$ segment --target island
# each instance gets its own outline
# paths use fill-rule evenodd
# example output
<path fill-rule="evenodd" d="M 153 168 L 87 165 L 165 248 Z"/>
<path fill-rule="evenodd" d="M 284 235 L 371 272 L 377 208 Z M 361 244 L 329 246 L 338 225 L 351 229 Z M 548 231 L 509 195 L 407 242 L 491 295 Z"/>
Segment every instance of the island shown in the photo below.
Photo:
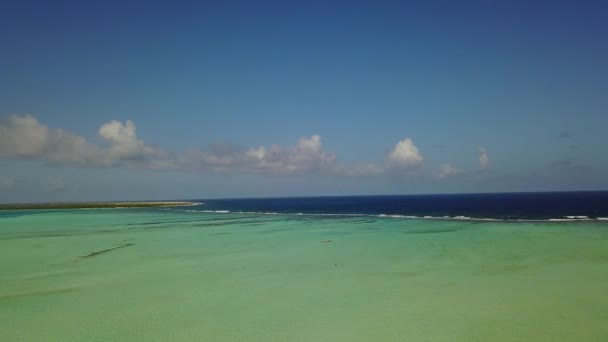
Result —
<path fill-rule="evenodd" d="M 140 201 L 142 202 L 90 202 L 68 203 L 37 203 L 15 204 L 0 204 L 0 210 L 23 210 L 46 209 L 91 209 L 114 208 L 138 208 L 161 207 L 190 206 L 200 204 L 196 202 L 172 201 L 152 202 Z"/>

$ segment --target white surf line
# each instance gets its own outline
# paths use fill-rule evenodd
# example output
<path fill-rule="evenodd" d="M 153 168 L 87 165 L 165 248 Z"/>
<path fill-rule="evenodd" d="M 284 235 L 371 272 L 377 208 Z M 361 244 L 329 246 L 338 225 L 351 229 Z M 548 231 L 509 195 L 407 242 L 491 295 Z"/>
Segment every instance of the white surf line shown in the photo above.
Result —
<path fill-rule="evenodd" d="M 247 211 L 215 210 L 176 210 L 178 211 L 207 213 L 218 214 L 235 214 L 258 215 L 272 215 L 295 216 L 326 217 L 370 217 L 390 219 L 423 220 L 458 221 L 485 222 L 512 222 L 516 223 L 535 222 L 596 222 L 594 221 L 608 222 L 608 217 L 603 217 L 591 218 L 587 216 L 580 215 L 574 216 L 562 216 L 561 218 L 539 219 L 514 219 L 486 218 L 480 218 L 461 215 L 453 216 L 422 216 L 391 214 L 373 214 L 351 213 L 304 213 L 300 212 L 294 213 L 267 212 Z"/>

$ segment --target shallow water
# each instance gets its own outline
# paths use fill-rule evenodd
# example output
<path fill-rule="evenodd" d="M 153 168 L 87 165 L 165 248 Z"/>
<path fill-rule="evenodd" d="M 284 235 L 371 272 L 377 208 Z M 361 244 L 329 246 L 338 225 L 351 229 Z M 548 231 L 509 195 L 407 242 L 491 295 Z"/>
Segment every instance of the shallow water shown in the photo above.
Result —
<path fill-rule="evenodd" d="M 121 209 L 113 210 L 27 211 L 0 213 L 0 327 L 4 341 L 12 341 L 406 341 L 608 341 L 608 224 L 590 222 L 540 223 L 470 222 L 357 217 L 294 216 L 187 212 L 157 209 Z"/>

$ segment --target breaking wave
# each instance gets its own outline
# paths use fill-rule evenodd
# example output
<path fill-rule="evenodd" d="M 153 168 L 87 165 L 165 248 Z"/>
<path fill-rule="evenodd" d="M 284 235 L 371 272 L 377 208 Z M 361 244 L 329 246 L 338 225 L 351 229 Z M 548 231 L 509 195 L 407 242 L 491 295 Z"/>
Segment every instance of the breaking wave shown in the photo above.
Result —
<path fill-rule="evenodd" d="M 174 211 L 195 213 L 218 214 L 232 214 L 237 215 L 241 214 L 252 215 L 276 215 L 287 216 L 310 217 L 370 217 L 384 219 L 428 220 L 475 221 L 498 222 L 566 222 L 589 221 L 608 222 L 608 217 L 592 217 L 580 215 L 571 215 L 546 219 L 520 219 L 502 218 L 480 217 L 474 217 L 461 215 L 451 216 L 434 216 L 426 215 L 422 216 L 410 215 L 388 214 L 345 213 L 307 213 L 299 212 L 295 213 L 287 212 L 242 211 L 220 210 L 205 210 L 183 209 L 170 209 L 170 211 Z"/>

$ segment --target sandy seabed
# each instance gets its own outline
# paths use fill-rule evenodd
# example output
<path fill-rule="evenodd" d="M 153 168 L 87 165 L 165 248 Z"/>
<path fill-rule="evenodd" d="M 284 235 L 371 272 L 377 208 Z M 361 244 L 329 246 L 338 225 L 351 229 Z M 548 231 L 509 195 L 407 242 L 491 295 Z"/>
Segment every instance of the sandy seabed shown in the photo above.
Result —
<path fill-rule="evenodd" d="M 153 208 L 148 209 L 32 211 L 0 211 L 0 328 L 4 341 L 295 341 L 608 341 L 608 226 L 593 222 L 537 223 L 469 222 L 356 217 L 320 217 L 191 212 Z"/>

